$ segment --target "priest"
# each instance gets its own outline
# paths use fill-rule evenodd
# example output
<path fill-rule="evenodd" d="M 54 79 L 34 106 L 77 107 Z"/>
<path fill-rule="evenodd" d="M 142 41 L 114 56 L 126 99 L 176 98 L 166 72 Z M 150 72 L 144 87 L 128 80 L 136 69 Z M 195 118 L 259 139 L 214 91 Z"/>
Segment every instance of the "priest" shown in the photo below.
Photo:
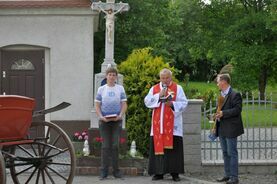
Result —
<path fill-rule="evenodd" d="M 152 113 L 152 117 L 150 139 L 149 161 L 149 165 L 148 170 L 149 175 L 153 175 L 152 180 L 162 180 L 165 173 L 170 173 L 174 181 L 180 181 L 179 173 L 184 173 L 183 137 L 183 128 L 182 113 L 185 109 L 188 103 L 187 99 L 183 90 L 181 86 L 172 81 L 172 72 L 168 69 L 162 69 L 160 72 L 160 82 L 152 87 L 147 95 L 144 100 L 145 105 L 149 108 L 153 109 Z"/>

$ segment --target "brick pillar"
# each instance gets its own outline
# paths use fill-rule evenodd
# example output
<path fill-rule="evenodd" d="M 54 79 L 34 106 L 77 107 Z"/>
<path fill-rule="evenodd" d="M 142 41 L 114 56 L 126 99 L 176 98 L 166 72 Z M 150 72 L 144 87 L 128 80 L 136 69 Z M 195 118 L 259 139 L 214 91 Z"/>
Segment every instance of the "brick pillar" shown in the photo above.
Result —
<path fill-rule="evenodd" d="M 183 138 L 184 152 L 184 164 L 185 172 L 193 173 L 197 173 L 201 172 L 201 107 L 203 103 L 203 100 L 195 99 L 190 99 L 188 103 L 188 106 L 186 110 L 183 114 L 183 126 L 184 134 Z"/>

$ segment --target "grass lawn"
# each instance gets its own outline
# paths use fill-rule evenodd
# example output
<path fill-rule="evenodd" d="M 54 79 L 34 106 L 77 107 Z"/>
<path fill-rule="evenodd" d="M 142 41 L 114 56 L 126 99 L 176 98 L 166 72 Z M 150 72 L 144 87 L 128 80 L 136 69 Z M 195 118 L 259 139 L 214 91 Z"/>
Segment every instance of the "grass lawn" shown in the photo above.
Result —
<path fill-rule="evenodd" d="M 218 89 L 216 83 L 214 82 L 209 83 L 201 82 L 189 82 L 186 84 L 181 85 L 185 88 L 183 89 L 196 89 L 200 92 L 204 92 L 209 89 L 217 90 Z"/>
<path fill-rule="evenodd" d="M 272 126 L 277 127 L 277 110 L 276 108 L 272 110 L 271 111 L 270 106 L 267 106 L 266 109 L 264 105 L 263 105 L 259 107 L 258 105 L 248 105 L 248 108 L 245 104 L 243 107 L 242 114 L 242 119 L 244 124 L 244 128 L 263 127 L 270 127 Z M 210 126 L 206 117 L 205 121 L 206 125 L 204 124 L 204 120 L 202 120 L 201 128 L 204 129 L 208 129 L 211 127 Z"/>
<path fill-rule="evenodd" d="M 198 93 L 203 94 L 208 90 L 216 90 L 218 89 L 216 85 L 216 83 L 212 82 L 213 83 L 197 82 L 190 82 L 186 84 L 182 83 L 184 84 L 181 83 L 181 84 L 183 87 L 184 91 L 187 95 L 188 98 L 193 98 L 191 97 L 191 93 L 190 91 L 194 89 Z"/>
<path fill-rule="evenodd" d="M 276 108 L 271 110 L 271 108 L 268 104 L 266 107 L 264 105 L 258 106 L 260 105 L 255 105 L 249 104 L 248 106 L 244 104 L 242 114 L 242 116 L 245 128 L 246 127 L 268 127 L 272 125 L 273 126 L 277 126 L 277 110 Z"/>

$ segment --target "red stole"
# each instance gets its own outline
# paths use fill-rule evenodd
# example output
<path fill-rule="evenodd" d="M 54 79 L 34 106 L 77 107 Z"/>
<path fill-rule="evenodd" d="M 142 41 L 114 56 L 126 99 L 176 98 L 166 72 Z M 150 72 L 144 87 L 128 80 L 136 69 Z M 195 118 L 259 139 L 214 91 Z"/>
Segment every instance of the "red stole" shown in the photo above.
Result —
<path fill-rule="evenodd" d="M 173 139 L 174 119 L 174 113 L 172 109 L 169 106 L 165 105 L 164 106 L 163 119 L 161 120 L 162 103 L 161 102 L 159 107 L 154 109 L 153 114 L 153 119 L 152 121 L 153 125 L 154 147 L 155 155 L 163 155 L 164 153 L 164 149 L 173 149 Z M 166 94 L 167 94 L 171 93 L 173 98 L 172 101 L 176 101 L 177 88 L 177 84 L 172 82 L 172 83 L 167 89 Z M 154 86 L 153 90 L 153 94 L 156 94 L 160 92 L 160 83 Z M 161 121 L 162 121 L 163 122 L 163 126 L 161 128 Z"/>

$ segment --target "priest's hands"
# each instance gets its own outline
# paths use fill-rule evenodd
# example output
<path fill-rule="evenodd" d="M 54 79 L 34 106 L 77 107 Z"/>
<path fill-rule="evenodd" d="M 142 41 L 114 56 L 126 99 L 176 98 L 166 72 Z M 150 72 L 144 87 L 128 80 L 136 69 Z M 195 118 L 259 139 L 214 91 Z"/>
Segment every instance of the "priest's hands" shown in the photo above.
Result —
<path fill-rule="evenodd" d="M 166 88 L 164 88 L 160 91 L 159 96 L 160 98 L 163 97 L 167 96 L 166 95 Z"/>

